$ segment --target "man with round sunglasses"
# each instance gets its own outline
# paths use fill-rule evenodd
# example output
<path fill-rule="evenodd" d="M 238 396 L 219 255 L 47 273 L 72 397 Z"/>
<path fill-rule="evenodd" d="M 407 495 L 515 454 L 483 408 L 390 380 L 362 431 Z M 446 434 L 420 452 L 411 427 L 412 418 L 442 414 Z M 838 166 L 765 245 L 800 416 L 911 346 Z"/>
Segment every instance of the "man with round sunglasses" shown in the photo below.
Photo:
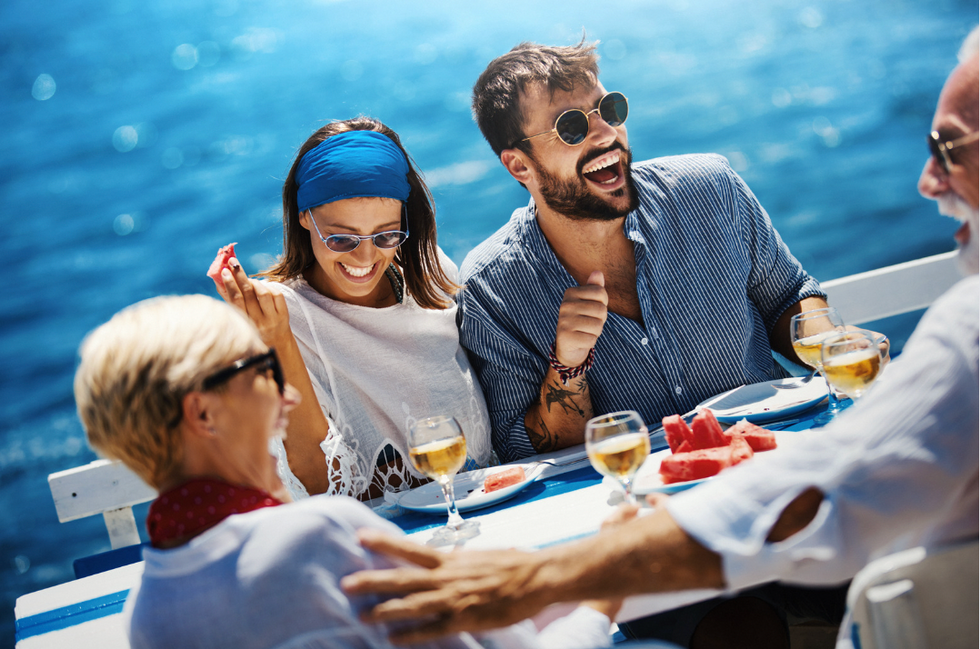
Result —
<path fill-rule="evenodd" d="M 515 211 L 507 225 L 469 254 L 461 267 L 461 341 L 469 351 L 489 404 L 495 450 L 504 462 L 581 443 L 586 421 L 594 415 L 626 409 L 637 410 L 647 422 L 687 411 L 706 398 L 732 388 L 784 376 L 771 351 L 795 360 L 789 336 L 789 317 L 801 311 L 826 306 L 825 294 L 788 250 L 750 190 L 720 155 L 677 156 L 633 163 L 625 125 L 630 108 L 626 94 L 601 85 L 594 45 L 584 41 L 573 47 L 553 47 L 524 43 L 490 63 L 474 86 L 473 110 L 481 130 L 507 171 L 532 194 L 528 206 Z"/>

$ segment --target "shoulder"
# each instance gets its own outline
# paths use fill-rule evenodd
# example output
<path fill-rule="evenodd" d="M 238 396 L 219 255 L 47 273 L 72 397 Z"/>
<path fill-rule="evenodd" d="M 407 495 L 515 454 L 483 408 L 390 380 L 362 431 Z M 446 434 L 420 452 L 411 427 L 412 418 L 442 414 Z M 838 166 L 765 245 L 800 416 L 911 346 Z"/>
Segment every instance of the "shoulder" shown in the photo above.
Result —
<path fill-rule="evenodd" d="M 356 531 L 362 528 L 373 528 L 395 535 L 403 534 L 397 526 L 379 517 L 364 504 L 345 496 L 315 496 L 300 501 L 227 519 L 231 524 L 243 527 L 241 535 L 244 540 L 242 554 L 256 570 L 275 571 L 288 564 L 293 564 L 299 557 L 328 557 L 341 564 L 354 560 L 363 561 L 366 555 L 357 542 Z"/>
<path fill-rule="evenodd" d="M 729 176 L 734 173 L 727 159 L 722 155 L 711 153 L 700 153 L 661 157 L 633 163 L 632 167 L 633 173 L 643 179 L 658 179 L 696 177 L 716 177 Z"/>
<path fill-rule="evenodd" d="M 493 269 L 499 269 L 514 261 L 523 257 L 528 229 L 534 222 L 533 213 L 529 207 L 523 207 L 514 211 L 508 222 L 487 239 L 475 247 L 465 258 L 460 268 L 460 281 L 465 284 Z"/>
<path fill-rule="evenodd" d="M 914 335 L 938 337 L 948 339 L 973 350 L 975 356 L 980 336 L 980 276 L 972 275 L 961 280 L 940 297 L 927 312 Z M 914 339 L 909 340 L 910 345 Z"/>

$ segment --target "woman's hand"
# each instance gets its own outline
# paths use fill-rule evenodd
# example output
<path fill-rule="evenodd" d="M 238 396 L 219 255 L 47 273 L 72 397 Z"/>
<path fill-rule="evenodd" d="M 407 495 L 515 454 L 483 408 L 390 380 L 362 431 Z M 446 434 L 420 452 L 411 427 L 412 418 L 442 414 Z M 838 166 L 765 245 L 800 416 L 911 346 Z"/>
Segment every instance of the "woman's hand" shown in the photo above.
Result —
<path fill-rule="evenodd" d="M 242 310 L 257 327 L 264 343 L 272 347 L 280 345 L 290 334 L 288 311 L 284 297 L 268 283 L 250 279 L 236 258 L 230 258 L 227 268 L 222 269 L 220 277 L 221 282 L 217 284 L 219 293 L 225 301 Z"/>

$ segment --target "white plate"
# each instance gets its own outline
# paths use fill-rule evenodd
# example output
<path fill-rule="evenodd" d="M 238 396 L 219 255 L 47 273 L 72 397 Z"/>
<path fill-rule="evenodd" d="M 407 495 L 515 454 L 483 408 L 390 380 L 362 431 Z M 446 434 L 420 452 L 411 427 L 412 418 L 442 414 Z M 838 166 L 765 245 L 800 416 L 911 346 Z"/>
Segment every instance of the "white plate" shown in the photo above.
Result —
<path fill-rule="evenodd" d="M 651 454 L 637 472 L 633 484 L 633 491 L 635 495 L 640 496 L 652 493 L 672 494 L 689 489 L 708 480 L 712 480 L 715 476 L 688 481 L 666 484 L 662 480 L 659 471 L 662 459 L 671 453 L 669 448 Z M 791 444 L 797 438 L 798 433 L 779 431 L 775 431 L 777 448 Z M 616 480 L 606 476 L 603 480 L 603 484 L 614 490 L 621 490 L 621 484 Z"/>
<path fill-rule="evenodd" d="M 454 480 L 454 489 L 457 508 L 462 512 L 488 507 L 513 497 L 532 483 L 541 473 L 546 465 L 535 463 L 518 465 L 506 465 L 477 470 L 457 475 Z M 440 486 L 435 482 L 431 482 L 407 492 L 396 493 L 386 492 L 385 500 L 391 504 L 395 504 L 403 508 L 422 512 L 447 514 L 447 507 Z M 521 482 L 486 494 L 483 489 L 483 483 L 487 476 L 514 466 L 521 466 L 525 472 L 525 480 Z"/>
<path fill-rule="evenodd" d="M 743 419 L 756 423 L 769 422 L 788 417 L 812 407 L 828 396 L 827 382 L 821 376 L 815 376 L 807 385 L 791 389 L 779 389 L 777 385 L 791 385 L 799 381 L 799 378 L 779 379 L 740 387 L 710 404 L 710 408 L 719 422 L 731 424 Z"/>

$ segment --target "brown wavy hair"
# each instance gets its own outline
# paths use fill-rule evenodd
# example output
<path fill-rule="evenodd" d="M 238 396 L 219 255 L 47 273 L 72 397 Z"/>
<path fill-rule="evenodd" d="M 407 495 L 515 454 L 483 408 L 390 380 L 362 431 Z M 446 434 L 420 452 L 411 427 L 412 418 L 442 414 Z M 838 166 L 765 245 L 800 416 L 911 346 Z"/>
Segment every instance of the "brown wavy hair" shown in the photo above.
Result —
<path fill-rule="evenodd" d="M 498 158 L 504 149 L 515 148 L 530 153 L 530 143 L 520 141 L 527 136 L 523 130 L 527 112 L 521 103 L 523 92 L 530 83 L 543 83 L 553 95 L 558 90 L 572 92 L 576 87 L 596 85 L 599 75 L 597 43 L 586 43 L 584 33 L 582 40 L 574 46 L 547 46 L 526 42 L 521 43 L 505 54 L 492 61 L 478 79 L 473 90 L 472 111 L 482 133 Z"/>
<path fill-rule="evenodd" d="M 283 256 L 272 266 L 258 276 L 281 282 L 301 275 L 305 269 L 316 263 L 312 245 L 311 233 L 300 224 L 297 197 L 296 171 L 304 155 L 330 137 L 343 133 L 358 130 L 379 132 L 392 140 L 404 154 L 409 164 L 407 178 L 411 190 L 406 201 L 406 214 L 410 236 L 397 250 L 394 261 L 402 271 L 407 291 L 420 306 L 427 309 L 445 309 L 452 304 L 451 296 L 457 293 L 460 287 L 449 279 L 438 260 L 435 214 L 433 199 L 415 163 L 401 143 L 399 137 L 394 131 L 378 120 L 363 116 L 351 119 L 332 122 L 314 132 L 300 148 L 283 186 Z"/>

